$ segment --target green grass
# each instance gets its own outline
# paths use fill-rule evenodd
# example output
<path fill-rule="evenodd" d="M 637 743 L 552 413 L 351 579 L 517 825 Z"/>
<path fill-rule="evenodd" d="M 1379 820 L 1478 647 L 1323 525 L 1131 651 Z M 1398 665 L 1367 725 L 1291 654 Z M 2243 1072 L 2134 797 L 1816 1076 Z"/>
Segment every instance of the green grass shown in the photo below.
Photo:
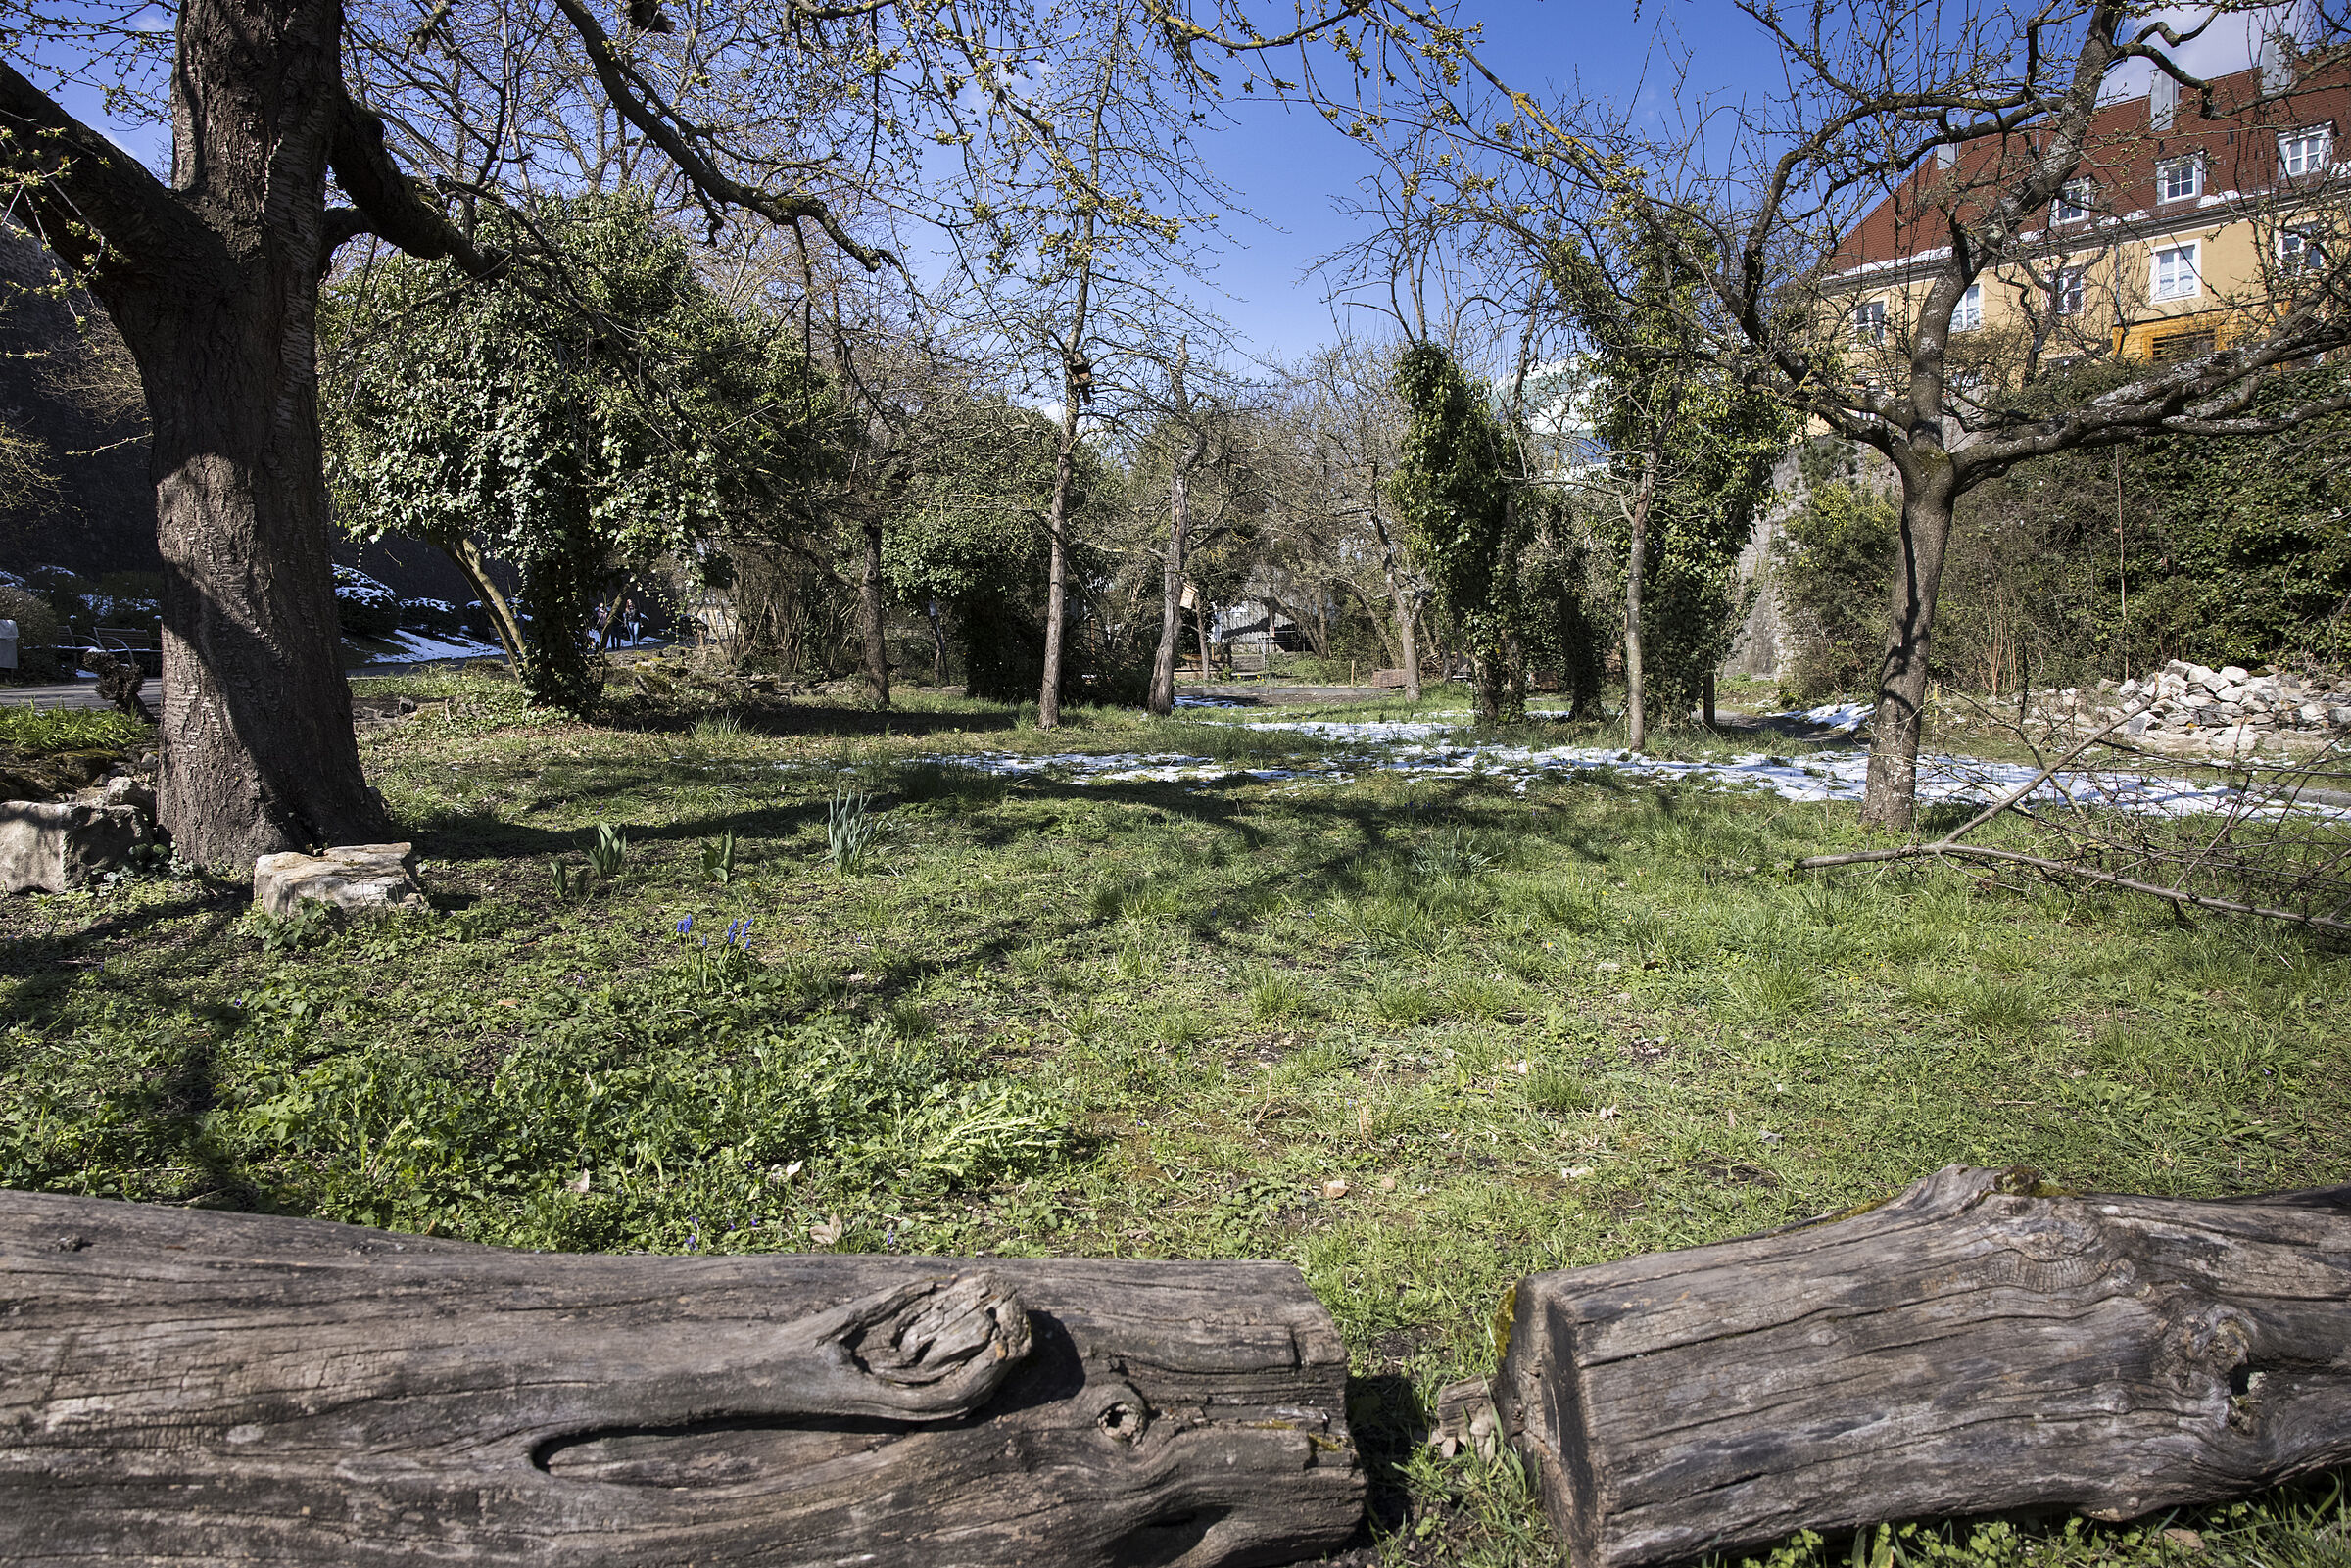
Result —
<path fill-rule="evenodd" d="M 0 750 L 28 758 L 70 751 L 142 749 L 153 744 L 154 730 L 115 710 L 67 709 L 59 708 L 37 711 L 25 706 L 8 704 L 0 693 Z"/>
<path fill-rule="evenodd" d="M 718 1252 L 799 1250 L 837 1218 L 844 1250 L 1293 1259 L 1336 1316 L 1355 1354 L 1353 1411 L 1378 1481 L 1383 1562 L 1550 1562 L 1558 1549 L 1513 1465 L 1441 1460 L 1416 1442 L 1438 1386 L 1491 1366 L 1490 1314 L 1516 1275 L 1719 1239 L 1884 1196 L 1943 1163 L 2030 1164 L 2078 1188 L 2208 1196 L 2336 1182 L 2351 1164 L 2351 967 L 2288 935 L 1920 869 L 1799 880 L 1780 872 L 1796 855 L 1859 842 L 1847 810 L 1582 779 L 1530 784 L 1379 775 L 1312 789 L 1229 780 L 1199 787 L 1009 780 L 955 759 L 974 752 L 1179 751 L 1254 764 L 1350 749 L 1216 723 L 1080 709 L 1062 732 L 1039 734 L 1011 709 L 927 695 L 888 713 L 745 705 L 727 724 L 639 701 L 597 728 L 533 711 L 503 682 L 472 678 L 389 682 L 428 707 L 360 737 L 372 778 L 417 843 L 441 915 L 348 930 L 257 924 L 229 888 L 168 879 L 0 907 L 0 1184 L 303 1212 L 527 1247 Z M 2124 1526 L 1950 1524 L 1780 1548 L 1773 1563 L 2153 1564 L 2184 1559 L 2162 1527 L 2200 1531 L 2207 1562 L 2345 1561 L 2339 1476 L 2224 1508 Z M 883 831 L 851 876 L 830 863 L 829 802 L 864 790 Z M 626 832 L 618 870 L 558 900 L 549 864 L 582 867 L 600 822 Z M 738 860 L 726 881 L 706 873 L 702 845 L 733 830 Z"/>

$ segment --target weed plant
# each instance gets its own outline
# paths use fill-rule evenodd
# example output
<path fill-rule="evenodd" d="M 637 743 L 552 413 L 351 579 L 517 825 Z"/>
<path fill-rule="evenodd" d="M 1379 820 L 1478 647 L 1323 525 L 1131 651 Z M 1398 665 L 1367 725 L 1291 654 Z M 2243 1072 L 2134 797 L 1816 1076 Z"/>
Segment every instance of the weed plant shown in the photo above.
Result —
<path fill-rule="evenodd" d="M 693 714 L 630 708 L 626 728 L 589 726 L 521 705 L 506 683 L 472 676 L 415 683 L 449 703 L 360 737 L 372 777 L 417 842 L 440 913 L 280 937 L 223 908 L 212 883 L 156 879 L 0 906 L 0 1183 L 309 1214 L 535 1248 L 728 1252 L 837 1250 L 1289 1259 L 1332 1309 L 1354 1355 L 1351 1417 L 1373 1473 L 1382 1563 L 1537 1564 L 1559 1551 L 1514 1463 L 1440 1459 L 1422 1442 L 1437 1388 L 1493 1366 L 1488 1320 L 1516 1275 L 1716 1240 L 1882 1198 L 1943 1163 L 2031 1164 L 2071 1187 L 2208 1197 L 2333 1184 L 2351 1167 L 2351 963 L 2293 934 L 1929 868 L 1789 878 L 1794 857 L 1866 842 L 1846 807 L 1655 788 L 1590 775 L 1530 783 L 1367 773 L 1342 785 L 1232 775 L 1198 785 L 999 778 L 979 760 L 1008 751 L 1207 752 L 1218 727 L 1080 709 L 1061 731 L 1016 734 L 1013 709 L 918 693 L 888 713 L 777 707 L 724 746 L 680 744 Z M 2340 1476 L 2130 1525 L 1919 1520 L 1753 1554 L 1776 1568 L 2344 1562 Z M 626 823 L 625 873 L 566 899 L 546 871 L 602 825 Z M 1322 754 L 1240 730 L 1234 758 Z M 704 875 L 706 847 L 732 832 L 742 852 L 729 879 Z M 887 813 L 843 777 L 880 781 L 899 804 Z M 892 876 L 864 877 L 885 820 Z"/>

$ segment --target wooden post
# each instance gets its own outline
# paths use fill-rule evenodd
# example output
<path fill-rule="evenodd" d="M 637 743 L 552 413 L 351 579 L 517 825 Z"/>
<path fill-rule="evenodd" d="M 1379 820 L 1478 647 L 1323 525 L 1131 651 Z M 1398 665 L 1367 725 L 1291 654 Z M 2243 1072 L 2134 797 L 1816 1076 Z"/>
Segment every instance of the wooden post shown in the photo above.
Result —
<path fill-rule="evenodd" d="M 1806 1528 L 1830 1532 L 1910 1517 L 2063 1507 L 2113 1520 L 2251 1491 L 2351 1456 L 2351 1187 L 2219 1202 L 2053 1193 L 2023 1168 L 2000 1171 L 1951 1165 L 1874 1209 L 1721 1244 L 1527 1278 L 1513 1292 L 1511 1338 L 1496 1391 L 1502 1422 L 1538 1472 L 1546 1505 L 1577 1568 L 1619 1568 L 1745 1549 Z"/>
<path fill-rule="evenodd" d="M 18 1568 L 107 1559 L 334 1564 L 868 1563 L 882 1566 L 1283 1563 L 1338 1547 L 1360 1523 L 1366 1481 L 1345 1424 L 1346 1349 L 1294 1267 L 1273 1263 L 956 1260 L 843 1255 L 698 1258 L 526 1254 L 314 1221 L 0 1191 L 0 1558 Z"/>

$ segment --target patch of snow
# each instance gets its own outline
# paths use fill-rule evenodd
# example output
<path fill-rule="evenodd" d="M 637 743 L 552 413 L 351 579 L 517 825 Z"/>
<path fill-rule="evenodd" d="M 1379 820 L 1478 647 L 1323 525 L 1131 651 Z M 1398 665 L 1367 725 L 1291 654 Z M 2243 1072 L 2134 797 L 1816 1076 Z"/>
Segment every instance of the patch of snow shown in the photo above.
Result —
<path fill-rule="evenodd" d="M 401 629 L 382 640 L 401 649 L 396 653 L 380 655 L 369 660 L 368 665 L 401 664 L 503 654 L 503 648 L 464 637 L 443 638 Z"/>
<path fill-rule="evenodd" d="M 1828 703 L 1808 710 L 1770 713 L 1766 717 L 1787 721 L 1807 723 L 1825 728 L 1829 733 L 1837 735 L 1853 735 L 1874 716 L 1874 703 L 1866 702 Z"/>

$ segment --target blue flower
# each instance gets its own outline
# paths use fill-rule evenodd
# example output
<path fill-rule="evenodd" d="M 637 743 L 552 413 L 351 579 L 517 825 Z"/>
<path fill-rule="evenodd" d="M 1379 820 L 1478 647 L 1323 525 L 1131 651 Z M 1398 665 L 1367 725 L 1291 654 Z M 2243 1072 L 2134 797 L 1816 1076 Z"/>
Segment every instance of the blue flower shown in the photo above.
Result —
<path fill-rule="evenodd" d="M 679 922 L 675 928 L 678 933 L 682 935 L 690 933 L 694 923 L 694 918 L 689 914 Z"/>

